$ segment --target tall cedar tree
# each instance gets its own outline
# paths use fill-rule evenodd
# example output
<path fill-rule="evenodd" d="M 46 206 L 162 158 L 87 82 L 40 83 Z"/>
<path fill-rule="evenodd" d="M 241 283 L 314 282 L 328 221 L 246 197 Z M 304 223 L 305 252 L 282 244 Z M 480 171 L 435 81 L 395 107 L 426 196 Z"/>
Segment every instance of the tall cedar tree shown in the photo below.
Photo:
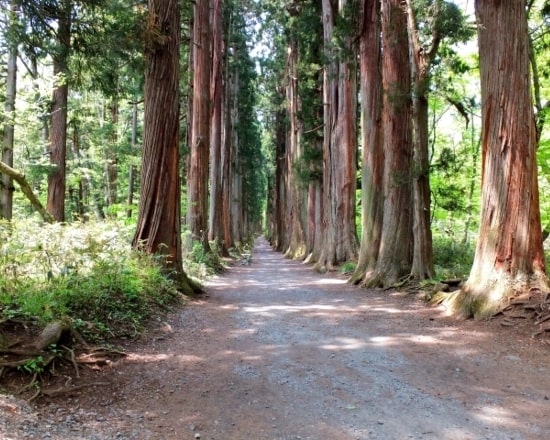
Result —
<path fill-rule="evenodd" d="M 208 190 L 209 172 L 211 105 L 210 91 L 211 75 L 211 51 L 210 0 L 196 0 L 194 4 L 194 12 L 192 46 L 194 51 L 193 58 L 193 88 L 191 134 L 190 156 L 189 157 L 187 183 L 187 225 L 194 240 L 201 241 L 205 247 L 209 251 L 207 230 L 208 226 Z"/>
<path fill-rule="evenodd" d="M 322 0 L 323 37 L 325 52 L 328 61 L 325 67 L 323 84 L 325 105 L 323 159 L 324 164 L 323 185 L 323 246 L 317 265 L 319 269 L 331 269 L 336 265 L 356 258 L 358 247 L 355 224 L 356 157 L 357 153 L 356 128 L 356 88 L 355 67 L 352 55 L 348 57 L 347 51 L 352 52 L 352 35 L 344 35 L 339 43 L 341 47 L 337 48 L 335 44 L 337 37 L 335 30 L 336 22 L 344 22 L 349 19 L 350 5 L 344 1 L 340 1 L 336 10 L 330 0 Z"/>
<path fill-rule="evenodd" d="M 362 233 L 357 267 L 350 280 L 354 283 L 359 283 L 374 270 L 378 257 L 382 229 L 384 153 L 382 142 L 381 116 L 382 94 L 380 23 L 380 1 L 362 0 L 362 20 L 360 32 L 360 83 L 361 103 L 362 175 Z"/>
<path fill-rule="evenodd" d="M 210 185 L 211 191 L 209 217 L 209 239 L 217 242 L 221 252 L 225 257 L 229 255 L 224 238 L 223 194 L 224 170 L 222 159 L 222 148 L 226 147 L 223 137 L 223 119 L 224 97 L 223 78 L 224 70 L 225 50 L 223 26 L 223 18 L 224 0 L 213 0 L 212 21 L 213 46 L 212 55 L 212 70 L 210 95 L 211 103 L 211 118 L 210 155 L 211 159 L 210 174 Z"/>
<path fill-rule="evenodd" d="M 148 7 L 147 35 L 145 93 L 144 134 L 143 145 L 140 200 L 137 229 L 133 241 L 133 246 L 149 253 L 158 253 L 164 255 L 166 268 L 177 281 L 180 289 L 189 294 L 199 290 L 187 277 L 182 266 L 181 223 L 180 200 L 181 196 L 179 166 L 179 61 L 180 35 L 180 12 L 178 0 L 149 0 Z"/>
<path fill-rule="evenodd" d="M 301 181 L 298 171 L 299 164 L 303 159 L 302 130 L 303 132 L 302 122 L 299 116 L 300 108 L 300 98 L 298 94 L 298 68 L 299 46 L 296 26 L 297 18 L 301 12 L 298 2 L 295 0 L 286 7 L 291 18 L 288 41 L 286 70 L 286 102 L 287 116 L 290 124 L 287 134 L 286 164 L 288 168 L 287 173 L 288 177 L 287 182 L 286 227 L 289 242 L 285 255 L 290 258 L 306 258 L 306 242 L 307 194 L 305 190 L 305 186 Z"/>
<path fill-rule="evenodd" d="M 438 50 L 443 36 L 438 21 L 439 10 L 442 6 L 442 0 L 434 0 L 433 5 L 432 36 L 430 46 L 426 49 L 421 46 L 412 0 L 407 0 L 407 7 L 408 29 L 410 44 L 410 62 L 413 85 L 412 104 L 413 138 L 413 201 L 414 205 L 413 214 L 413 255 L 411 273 L 413 279 L 426 279 L 433 278 L 435 274 L 433 259 L 432 235 L 430 221 L 431 200 L 429 178 L 429 149 L 428 96 L 430 81 L 430 69 Z"/>
<path fill-rule="evenodd" d="M 382 54 L 383 102 L 382 123 L 385 158 L 384 163 L 384 191 L 383 224 L 379 252 L 376 267 L 365 280 L 365 286 L 370 287 L 379 286 L 384 287 L 391 286 L 410 273 L 412 244 L 412 214 L 411 167 L 412 163 L 411 126 L 411 113 L 409 48 L 407 30 L 407 21 L 401 0 L 382 0 Z"/>
<path fill-rule="evenodd" d="M 448 300 L 452 311 L 464 317 L 487 318 L 493 315 L 506 305 L 514 294 L 525 292 L 532 288 L 539 288 L 547 293 L 549 289 L 542 240 L 536 158 L 536 130 L 530 89 L 528 47 L 528 30 L 525 4 L 524 0 L 477 0 L 475 5 L 478 28 L 482 104 L 482 184 L 481 219 L 475 258 L 468 280 L 463 288 Z"/>
<path fill-rule="evenodd" d="M 69 70 L 68 66 L 71 42 L 72 0 L 62 0 L 56 9 L 54 14 L 57 21 L 56 46 L 52 55 L 53 61 L 53 71 L 56 83 L 53 92 L 51 108 L 50 151 L 50 161 L 53 167 L 48 176 L 48 186 L 47 209 L 57 221 L 64 221 L 65 217 L 66 162 L 68 97 L 68 82 Z"/>

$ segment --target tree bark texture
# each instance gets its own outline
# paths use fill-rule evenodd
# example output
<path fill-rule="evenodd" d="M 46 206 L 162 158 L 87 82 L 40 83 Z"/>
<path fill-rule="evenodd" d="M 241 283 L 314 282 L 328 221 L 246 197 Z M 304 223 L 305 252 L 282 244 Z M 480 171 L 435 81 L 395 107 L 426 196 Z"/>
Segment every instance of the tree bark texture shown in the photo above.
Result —
<path fill-rule="evenodd" d="M 231 90 L 230 94 L 232 98 L 230 110 L 230 124 L 231 128 L 230 132 L 231 160 L 231 170 L 230 199 L 231 235 L 236 244 L 243 241 L 244 221 L 242 203 L 242 168 L 239 154 L 239 134 L 236 129 L 239 118 L 239 106 L 240 76 L 238 70 L 234 67 L 231 77 Z M 235 59 L 237 50 L 235 47 L 234 52 Z"/>
<path fill-rule="evenodd" d="M 413 81 L 412 88 L 413 154 L 413 201 L 414 205 L 413 216 L 413 256 L 411 272 L 412 278 L 418 280 L 429 279 L 435 277 L 435 271 L 433 261 L 433 250 L 430 214 L 431 200 L 429 178 L 429 115 L 428 98 L 430 79 L 430 68 L 441 43 L 441 36 L 436 28 L 432 28 L 432 38 L 430 47 L 426 50 L 421 46 L 419 38 L 412 4 L 412 0 L 407 0 L 407 12 L 410 47 L 410 56 L 411 72 Z M 441 0 L 435 0 L 432 22 L 436 24 Z"/>
<path fill-rule="evenodd" d="M 287 174 L 287 196 L 287 212 L 285 226 L 285 232 L 288 236 L 288 247 L 285 253 L 285 257 L 301 259 L 306 258 L 306 244 L 307 186 L 300 180 L 299 168 L 303 159 L 303 148 L 301 144 L 302 125 L 299 116 L 298 75 L 297 69 L 298 57 L 298 42 L 294 31 L 289 43 L 287 54 L 286 79 L 287 77 L 286 92 L 287 115 L 289 121 L 287 157 L 286 163 L 288 167 Z"/>
<path fill-rule="evenodd" d="M 62 222 L 65 218 L 66 167 L 68 85 L 68 59 L 70 50 L 71 30 L 71 14 L 72 4 L 71 0 L 64 0 L 60 5 L 57 35 L 57 50 L 53 57 L 53 70 L 56 84 L 53 91 L 51 111 L 50 146 L 50 161 L 52 168 L 48 176 L 47 210 L 56 220 Z"/>
<path fill-rule="evenodd" d="M 134 202 L 135 179 L 136 177 L 136 168 L 134 165 L 130 165 L 128 180 L 127 209 L 127 218 L 132 218 L 132 206 Z M 132 117 L 131 140 L 131 147 L 132 151 L 135 151 L 137 146 L 137 121 L 138 113 L 137 102 L 135 99 L 132 103 Z"/>
<path fill-rule="evenodd" d="M 499 311 L 515 293 L 525 291 L 532 287 L 541 288 L 548 292 L 548 280 L 545 270 L 545 259 L 543 251 L 536 163 L 536 128 L 530 89 L 528 47 L 528 32 L 525 2 L 518 0 L 484 0 L 475 2 L 479 44 L 482 102 L 482 190 L 480 227 L 474 262 L 467 282 L 461 292 L 451 300 L 452 311 L 465 317 L 487 318 Z"/>
<path fill-rule="evenodd" d="M 209 240 L 217 241 L 221 254 L 228 256 L 228 252 L 223 237 L 223 173 L 222 150 L 225 146 L 223 142 L 223 97 L 224 91 L 223 87 L 224 61 L 223 26 L 222 14 L 223 10 L 223 0 L 213 0 L 212 23 L 213 44 L 212 49 L 212 77 L 210 93 L 212 106 L 211 111 L 211 117 L 210 156 L 211 160 L 210 171 L 210 189 L 209 230 Z"/>
<path fill-rule="evenodd" d="M 118 135 L 116 129 L 119 119 L 119 105 L 117 96 L 113 98 L 109 105 L 110 124 L 112 125 L 111 132 L 111 145 L 107 148 L 106 153 L 105 171 L 106 175 L 106 186 L 107 186 L 105 195 L 106 201 L 106 206 L 111 206 L 118 203 L 118 160 L 117 153 Z"/>
<path fill-rule="evenodd" d="M 354 62 L 350 60 L 341 52 L 334 49 L 335 14 L 344 14 L 347 2 L 341 1 L 337 10 L 334 9 L 331 0 L 322 0 L 323 38 L 328 63 L 325 67 L 323 84 L 324 90 L 324 135 L 323 158 L 324 169 L 323 178 L 324 213 L 323 226 L 323 250 L 316 265 L 318 269 L 333 269 L 337 264 L 356 259 L 358 246 L 356 234 L 355 218 L 356 162 L 357 149 L 356 134 L 356 86 Z M 352 50 L 351 43 L 352 37 L 348 36 L 346 42 L 347 48 Z"/>
<path fill-rule="evenodd" d="M 275 172 L 275 180 L 273 198 L 273 213 L 274 211 L 272 245 L 275 250 L 282 251 L 285 247 L 285 232 L 284 228 L 285 223 L 286 203 L 286 177 L 288 168 L 286 165 L 286 140 L 285 135 L 286 127 L 284 114 L 282 110 L 277 110 L 275 117 Z"/>
<path fill-rule="evenodd" d="M 223 140 L 221 152 L 222 174 L 221 182 L 222 188 L 221 192 L 222 198 L 222 214 L 223 236 L 224 243 L 227 249 L 233 248 L 235 244 L 232 232 L 233 224 L 233 220 L 231 216 L 232 194 L 231 186 L 232 182 L 232 140 L 231 111 L 233 102 L 235 98 L 232 94 L 233 87 L 230 78 L 230 68 L 228 60 L 226 58 L 223 109 L 223 128 L 222 132 Z M 231 28 L 231 18 L 228 27 Z"/>
<path fill-rule="evenodd" d="M 383 214 L 383 183 L 384 161 L 383 140 L 381 124 L 382 90 L 380 25 L 380 3 L 376 1 L 362 0 L 362 19 L 360 37 L 360 83 L 361 105 L 362 173 L 362 189 L 361 193 L 362 201 L 362 233 L 357 267 L 349 280 L 353 283 L 359 283 L 374 270 L 377 261 L 381 237 Z"/>
<path fill-rule="evenodd" d="M 187 178 L 187 224 L 193 239 L 207 244 L 208 212 L 208 193 L 210 138 L 210 125 L 211 119 L 210 107 L 211 59 L 210 43 L 211 39 L 210 14 L 210 0 L 196 0 L 194 4 L 194 20 L 192 44 L 193 48 L 193 96 L 190 155 L 188 167 L 189 171 Z"/>
<path fill-rule="evenodd" d="M 384 192 L 383 223 L 379 253 L 375 269 L 365 280 L 365 286 L 370 287 L 378 286 L 385 287 L 392 286 L 404 276 L 410 273 L 411 265 L 412 229 L 411 221 L 412 213 L 411 164 L 412 164 L 410 78 L 407 26 L 406 16 L 400 0 L 382 0 L 382 54 L 383 102 L 382 124 L 383 128 L 383 142 L 385 154 L 384 167 Z"/>
<path fill-rule="evenodd" d="M 3 130 L 3 140 L 1 161 L 13 168 L 14 129 L 17 74 L 17 62 L 18 50 L 16 44 L 8 42 L 7 66 L 5 90 L 5 98 L 4 109 L 6 121 Z M 11 220 L 13 212 L 13 194 L 15 189 L 13 185 L 13 180 L 11 176 L 7 174 L 2 174 L 0 184 L 0 218 Z M 10 28 L 17 18 L 18 0 L 12 0 L 9 21 Z"/>
<path fill-rule="evenodd" d="M 147 27 L 153 40 L 146 53 L 147 68 L 145 82 L 144 130 L 139 211 L 137 228 L 133 240 L 133 246 L 149 253 L 157 253 L 166 256 L 165 266 L 180 283 L 180 287 L 187 293 L 192 293 L 196 288 L 187 277 L 182 267 L 181 223 L 180 200 L 179 139 L 179 63 L 180 29 L 179 2 L 175 0 L 150 0 Z"/>

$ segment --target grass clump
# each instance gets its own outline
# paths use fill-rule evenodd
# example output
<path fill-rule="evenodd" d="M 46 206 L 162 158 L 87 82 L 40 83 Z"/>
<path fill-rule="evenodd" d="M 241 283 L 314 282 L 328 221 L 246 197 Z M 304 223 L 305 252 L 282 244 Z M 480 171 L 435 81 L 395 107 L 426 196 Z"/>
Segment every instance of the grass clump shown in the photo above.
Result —
<path fill-rule="evenodd" d="M 151 257 L 130 248 L 131 232 L 128 227 L 115 222 L 42 225 L 25 221 L 14 224 L 0 223 L 0 319 L 14 319 L 34 321 L 41 324 L 67 317 L 83 335 L 95 339 L 108 339 L 112 337 L 132 337 L 139 334 L 147 320 L 181 298 L 170 280 L 163 274 L 161 265 Z"/>

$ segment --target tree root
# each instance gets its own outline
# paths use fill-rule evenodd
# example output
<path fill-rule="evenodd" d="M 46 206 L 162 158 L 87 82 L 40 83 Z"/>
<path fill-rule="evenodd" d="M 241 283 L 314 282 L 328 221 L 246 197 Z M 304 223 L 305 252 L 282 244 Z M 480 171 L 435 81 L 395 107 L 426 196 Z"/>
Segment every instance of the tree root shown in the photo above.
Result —
<path fill-rule="evenodd" d="M 56 359 L 65 362 L 72 367 L 75 373 L 65 372 L 68 376 L 81 379 L 81 366 L 96 369 L 109 364 L 114 360 L 127 355 L 123 352 L 112 348 L 90 346 L 80 334 L 70 324 L 69 320 L 61 320 L 49 324 L 36 336 L 29 341 L 19 340 L 0 348 L 0 379 L 5 379 L 7 372 L 13 370 L 17 374 L 32 375 L 31 381 L 20 389 L 13 391 L 18 394 L 27 393 L 35 387 L 39 388 L 28 400 L 33 400 L 42 395 L 55 395 L 73 391 L 87 386 L 106 385 L 102 383 L 83 384 L 71 387 L 65 387 L 51 391 L 42 390 L 41 385 L 47 377 L 55 376 L 54 363 Z"/>

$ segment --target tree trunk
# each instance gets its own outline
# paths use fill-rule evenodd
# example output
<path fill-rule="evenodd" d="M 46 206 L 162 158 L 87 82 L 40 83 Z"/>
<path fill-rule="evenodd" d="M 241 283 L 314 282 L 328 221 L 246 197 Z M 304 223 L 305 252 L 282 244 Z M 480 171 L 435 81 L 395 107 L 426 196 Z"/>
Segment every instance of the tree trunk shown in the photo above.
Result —
<path fill-rule="evenodd" d="M 412 5 L 412 0 L 407 0 L 407 7 L 408 29 L 410 45 L 410 55 L 411 73 L 413 81 L 412 106 L 413 134 L 413 197 L 414 208 L 413 213 L 413 256 L 411 272 L 412 278 L 419 280 L 434 278 L 435 274 L 433 259 L 432 235 L 430 221 L 431 200 L 429 178 L 429 115 L 428 98 L 430 79 L 430 71 L 433 60 L 439 48 L 441 40 L 441 35 L 438 29 L 433 28 L 431 45 L 427 50 L 421 46 Z M 441 0 L 434 1 L 432 22 L 437 24 L 437 18 L 440 8 Z"/>
<path fill-rule="evenodd" d="M 221 255 L 229 256 L 223 237 L 223 164 L 222 160 L 223 122 L 223 85 L 224 63 L 223 22 L 222 18 L 223 10 L 223 0 L 213 0 L 213 25 L 212 76 L 210 96 L 212 105 L 211 114 L 211 124 L 210 155 L 211 159 L 210 176 L 210 192 L 209 239 L 217 242 Z"/>
<path fill-rule="evenodd" d="M 233 222 L 231 215 L 232 193 L 231 184 L 232 186 L 232 136 L 231 115 L 232 103 L 235 98 L 233 94 L 233 84 L 230 77 L 229 61 L 226 59 L 225 74 L 225 79 L 223 109 L 223 137 L 221 155 L 222 173 L 221 182 L 222 188 L 221 192 L 222 200 L 222 217 L 223 239 L 225 245 L 228 250 L 235 245 L 234 238 L 232 234 Z M 231 27 L 231 20 L 229 26 L 229 30 Z"/>
<path fill-rule="evenodd" d="M 239 148 L 239 134 L 236 129 L 239 117 L 239 93 L 240 89 L 239 72 L 235 67 L 232 73 L 232 93 L 231 91 L 232 101 L 230 111 L 231 141 L 230 139 L 231 151 L 231 166 L 230 205 L 231 227 L 232 227 L 231 234 L 235 243 L 241 243 L 244 237 L 243 232 L 245 227 L 244 222 L 242 204 L 242 169 Z M 236 57 L 236 49 L 234 49 L 234 56 Z"/>
<path fill-rule="evenodd" d="M 362 165 L 362 192 L 362 233 L 357 267 L 349 281 L 353 283 L 359 283 L 374 270 L 378 257 L 382 227 L 384 154 L 382 140 L 381 117 L 382 95 L 381 56 L 380 37 L 380 2 L 364 0 L 362 4 L 362 27 L 360 35 L 361 107 Z"/>
<path fill-rule="evenodd" d="M 298 43 L 295 30 L 291 30 L 291 36 L 287 52 L 286 81 L 286 94 L 287 116 L 289 121 L 287 157 L 286 163 L 288 168 L 287 192 L 288 196 L 287 205 L 287 212 L 285 226 L 288 236 L 288 246 L 285 253 L 285 257 L 301 259 L 306 258 L 306 224 L 307 194 L 304 190 L 308 187 L 302 182 L 298 171 L 303 159 L 303 148 L 301 144 L 302 127 L 299 115 L 298 76 L 297 68 L 298 56 Z"/>
<path fill-rule="evenodd" d="M 383 102 L 382 122 L 385 157 L 384 166 L 384 196 L 383 221 L 378 258 L 375 270 L 365 278 L 364 286 L 371 287 L 379 286 L 384 287 L 392 286 L 404 276 L 410 273 L 411 267 L 412 228 L 411 224 L 412 214 L 411 168 L 412 154 L 410 116 L 411 118 L 409 52 L 408 47 L 407 23 L 401 0 L 382 0 L 382 54 Z"/>
<path fill-rule="evenodd" d="M 182 263 L 179 156 L 179 63 L 180 27 L 179 2 L 175 0 L 149 0 L 148 28 L 155 39 L 154 46 L 146 52 L 147 68 L 145 82 L 144 141 L 143 147 L 140 200 L 137 229 L 133 239 L 133 246 L 149 253 L 157 253 L 165 256 L 165 264 L 167 271 L 177 279 L 182 290 L 187 293 L 193 293 L 199 288 L 190 281 L 183 270 Z"/>
<path fill-rule="evenodd" d="M 17 59 L 18 53 L 17 44 L 8 41 L 8 51 L 5 99 L 4 109 L 6 121 L 4 125 L 2 154 L 1 161 L 13 168 L 14 129 L 15 117 L 15 109 L 17 73 Z M 14 188 L 12 178 L 7 174 L 2 174 L 0 184 L 0 218 L 11 220 L 13 212 L 13 196 Z M 12 0 L 10 12 L 9 23 L 10 28 L 15 25 L 15 20 L 17 20 L 18 0 Z"/>
<path fill-rule="evenodd" d="M 71 14 L 72 4 L 71 0 L 63 0 L 57 25 L 57 50 L 53 58 L 53 70 L 56 83 L 53 92 L 51 112 L 50 147 L 50 161 L 53 167 L 48 176 L 48 186 L 47 209 L 57 221 L 63 222 L 65 218 L 66 163 L 67 123 L 68 83 L 68 59 L 70 50 L 71 30 Z"/>
<path fill-rule="evenodd" d="M 339 2 L 338 11 L 334 10 L 331 0 L 322 0 L 323 22 L 323 39 L 328 63 L 325 67 L 324 78 L 324 138 L 323 157 L 324 165 L 323 186 L 324 206 L 323 235 L 323 249 L 316 267 L 321 270 L 332 270 L 334 266 L 349 260 L 355 260 L 358 247 L 355 224 L 356 157 L 357 152 L 356 131 L 356 86 L 354 60 L 348 60 L 342 52 L 338 53 L 334 45 L 335 13 L 343 16 L 346 6 L 346 1 Z M 345 37 L 348 50 L 353 51 L 351 34 Z"/>
<path fill-rule="evenodd" d="M 210 40 L 211 36 L 210 23 L 210 0 L 196 0 L 194 7 L 193 45 L 193 98 L 191 139 L 189 163 L 189 173 L 187 179 L 187 224 L 193 239 L 201 242 L 208 250 L 208 193 L 209 167 L 211 107 L 210 105 L 211 61 Z"/>
<path fill-rule="evenodd" d="M 286 126 L 284 113 L 279 109 L 275 115 L 275 172 L 275 179 L 273 199 L 273 207 L 274 213 L 272 246 L 276 251 L 280 251 L 284 250 L 285 232 L 284 230 L 286 206 L 286 176 L 287 172 L 286 159 L 286 140 L 285 136 Z"/>
<path fill-rule="evenodd" d="M 133 200 L 135 188 L 136 172 L 136 168 L 132 163 L 129 170 L 129 176 L 127 202 L 127 218 L 132 218 L 132 207 L 134 200 Z M 137 145 L 137 115 L 138 117 L 137 101 L 134 100 L 132 104 L 132 115 L 131 148 L 132 152 L 136 151 Z"/>
<path fill-rule="evenodd" d="M 117 97 L 113 97 L 109 106 L 110 122 L 111 127 L 110 130 L 110 144 L 106 149 L 105 167 L 106 183 L 106 206 L 108 207 L 118 203 L 118 169 L 117 146 L 118 142 L 117 127 L 119 116 L 119 106 Z"/>
<path fill-rule="evenodd" d="M 517 0 L 485 0 L 475 2 L 478 30 L 482 102 L 482 180 L 481 219 L 475 258 L 468 280 L 462 290 L 449 301 L 452 311 L 460 316 L 480 318 L 488 318 L 507 305 L 513 295 L 533 288 L 541 288 L 547 293 L 549 289 L 542 239 L 537 176 L 535 119 L 530 91 L 528 47 L 528 32 L 525 2 Z"/>

